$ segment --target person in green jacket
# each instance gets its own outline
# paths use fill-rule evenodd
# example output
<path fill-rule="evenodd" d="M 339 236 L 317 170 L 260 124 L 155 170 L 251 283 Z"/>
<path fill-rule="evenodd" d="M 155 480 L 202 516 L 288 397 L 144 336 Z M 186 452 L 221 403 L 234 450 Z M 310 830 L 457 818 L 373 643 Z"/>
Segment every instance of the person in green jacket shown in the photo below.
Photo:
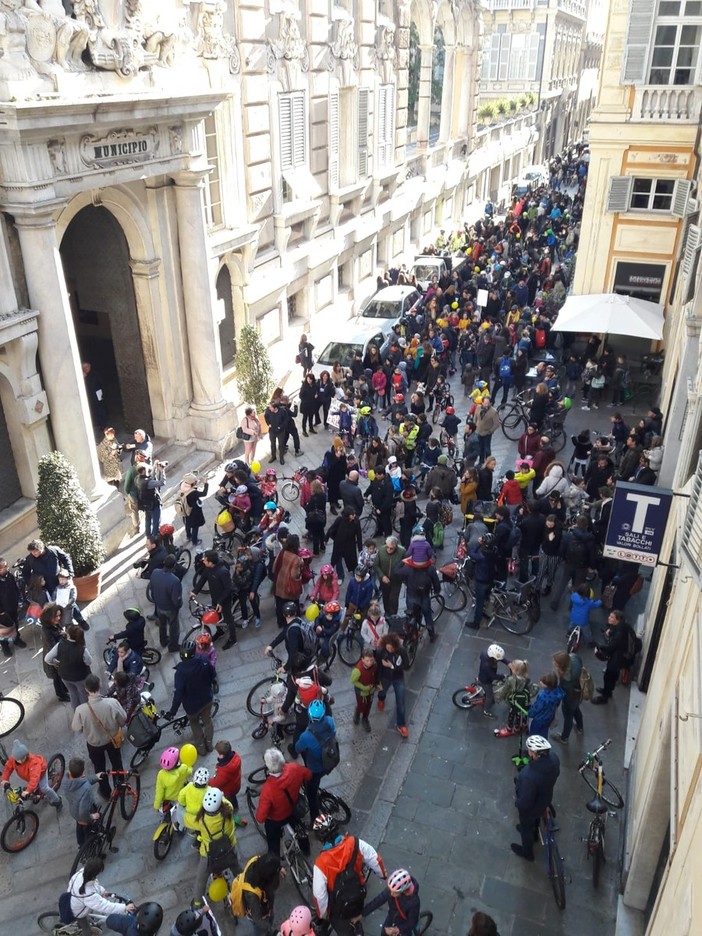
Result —
<path fill-rule="evenodd" d="M 405 555 L 405 549 L 400 545 L 397 536 L 392 535 L 387 537 L 383 546 L 378 550 L 373 568 L 376 577 L 380 585 L 384 610 L 386 616 L 397 614 L 402 581 L 394 575 L 395 571 L 401 567 L 402 560 Z"/>
<path fill-rule="evenodd" d="M 178 747 L 169 747 L 161 753 L 160 762 L 161 767 L 157 776 L 154 800 L 154 809 L 160 812 L 165 801 L 171 804 L 171 820 L 175 829 L 179 831 L 183 831 L 183 810 L 178 801 L 178 797 L 186 782 L 192 774 L 192 768 L 180 762 L 180 753 Z"/>

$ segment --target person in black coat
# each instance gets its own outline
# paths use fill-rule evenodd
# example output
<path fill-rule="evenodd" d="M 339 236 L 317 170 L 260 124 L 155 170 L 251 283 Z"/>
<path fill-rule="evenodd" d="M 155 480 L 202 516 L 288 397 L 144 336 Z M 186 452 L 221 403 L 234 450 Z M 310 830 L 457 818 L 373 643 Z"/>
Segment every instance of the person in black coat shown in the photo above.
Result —
<path fill-rule="evenodd" d="M 322 371 L 318 386 L 317 411 L 315 417 L 315 425 L 319 425 L 322 421 L 320 414 L 320 409 L 323 413 L 323 420 L 326 429 L 328 415 L 331 403 L 335 396 L 335 386 L 331 379 L 328 371 Z"/>
<path fill-rule="evenodd" d="M 614 465 L 607 455 L 599 454 L 596 460 L 589 465 L 585 472 L 586 488 L 586 492 L 592 501 L 596 501 L 600 495 L 600 488 L 608 484 L 614 473 Z"/>
<path fill-rule="evenodd" d="M 598 658 L 607 660 L 603 681 L 603 686 L 597 688 L 598 698 L 593 699 L 592 703 L 598 705 L 607 704 L 619 679 L 620 670 L 631 665 L 632 661 L 630 653 L 630 626 L 627 622 L 622 611 L 614 609 L 609 613 L 605 635 L 605 643 L 597 647 L 596 654 Z M 639 573 L 627 573 L 627 575 Z"/>
<path fill-rule="evenodd" d="M 26 643 L 19 637 L 17 628 L 18 624 L 20 593 L 16 580 L 10 571 L 6 560 L 0 557 L 0 645 L 5 656 L 11 656 L 13 643 L 20 647 L 26 647 Z"/>
<path fill-rule="evenodd" d="M 515 781 L 515 803 L 519 816 L 518 830 L 522 839 L 521 844 L 512 843 L 510 847 L 515 854 L 529 861 L 534 861 L 533 847 L 541 817 L 552 801 L 554 788 L 560 773 L 560 762 L 548 741 L 537 735 L 532 735 L 527 739 L 526 744 L 529 762 L 518 774 Z"/>
<path fill-rule="evenodd" d="M 269 462 L 274 464 L 279 454 L 281 464 L 284 464 L 284 437 L 287 426 L 288 416 L 287 411 L 280 404 L 278 399 L 274 399 L 268 405 L 264 413 L 264 417 L 268 428 L 269 439 L 271 450 Z"/>
<path fill-rule="evenodd" d="M 517 521 L 520 531 L 520 539 L 518 548 L 519 570 L 518 579 L 521 584 L 525 582 L 530 578 L 530 573 L 534 574 L 540 547 L 543 537 L 546 515 L 535 509 L 533 502 L 528 502 L 519 506 L 517 513 Z"/>
<path fill-rule="evenodd" d="M 305 377 L 300 390 L 300 411 L 302 415 L 302 433 L 306 438 L 308 435 L 307 428 L 311 434 L 316 434 L 316 430 L 313 427 L 315 417 L 319 408 L 319 386 L 313 374 L 308 373 Z"/>
<path fill-rule="evenodd" d="M 344 564 L 349 572 L 353 571 L 357 565 L 359 552 L 362 547 L 362 534 L 361 527 L 358 517 L 353 508 L 344 508 L 341 515 L 337 517 L 326 533 L 326 541 L 331 539 L 334 545 L 332 550 L 331 563 L 336 569 L 340 584 L 345 579 Z"/>
<path fill-rule="evenodd" d="M 476 492 L 476 498 L 478 502 L 488 502 L 492 500 L 492 492 L 494 472 L 496 464 L 496 460 L 493 456 L 489 456 L 486 460 L 483 466 L 478 472 L 478 486 Z"/>
<path fill-rule="evenodd" d="M 28 585 L 33 575 L 43 576 L 46 590 L 51 597 L 55 596 L 58 583 L 58 569 L 66 569 L 70 576 L 75 576 L 71 557 L 57 546 L 45 545 L 43 541 L 35 539 L 28 544 L 28 554 L 24 562 L 22 574 L 24 580 Z"/>
<path fill-rule="evenodd" d="M 203 569 L 209 587 L 211 601 L 216 611 L 221 614 L 223 622 L 227 627 L 229 636 L 222 649 L 226 650 L 236 644 L 237 640 L 232 611 L 233 589 L 230 571 L 228 566 L 220 557 L 216 550 L 207 550 L 203 557 Z M 191 593 L 191 597 L 195 597 L 201 589 L 204 582 L 200 582 Z"/>
<path fill-rule="evenodd" d="M 201 756 L 213 750 L 213 728 L 211 713 L 216 677 L 216 670 L 205 657 L 197 656 L 193 647 L 181 650 L 181 661 L 175 668 L 173 700 L 167 717 L 172 719 L 182 704 L 188 718 L 196 748 Z"/>
<path fill-rule="evenodd" d="M 322 483 L 317 479 L 311 481 L 311 497 L 305 506 L 306 518 L 306 526 L 312 539 L 313 555 L 317 556 L 324 548 L 324 533 L 327 517 L 326 513 L 327 499 Z"/>
<path fill-rule="evenodd" d="M 324 456 L 323 468 L 326 473 L 327 491 L 331 511 L 334 515 L 338 512 L 340 495 L 339 485 L 346 475 L 347 467 L 347 461 L 343 443 L 339 437 L 335 437 L 331 447 Z"/>
<path fill-rule="evenodd" d="M 371 483 L 364 495 L 366 499 L 370 498 L 376 519 L 376 528 L 374 536 L 388 536 L 392 534 L 392 512 L 394 504 L 394 490 L 392 482 L 386 471 L 384 466 L 377 466 L 375 470 L 375 478 Z"/>

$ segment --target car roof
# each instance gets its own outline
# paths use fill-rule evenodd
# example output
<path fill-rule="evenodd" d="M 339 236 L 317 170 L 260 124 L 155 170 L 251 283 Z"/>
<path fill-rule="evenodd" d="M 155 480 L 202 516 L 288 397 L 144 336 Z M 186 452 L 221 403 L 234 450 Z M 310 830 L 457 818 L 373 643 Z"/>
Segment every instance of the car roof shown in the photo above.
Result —
<path fill-rule="evenodd" d="M 386 287 L 380 290 L 372 297 L 371 301 L 389 301 L 403 299 L 409 294 L 417 291 L 415 286 L 407 285 L 396 285 Z"/>

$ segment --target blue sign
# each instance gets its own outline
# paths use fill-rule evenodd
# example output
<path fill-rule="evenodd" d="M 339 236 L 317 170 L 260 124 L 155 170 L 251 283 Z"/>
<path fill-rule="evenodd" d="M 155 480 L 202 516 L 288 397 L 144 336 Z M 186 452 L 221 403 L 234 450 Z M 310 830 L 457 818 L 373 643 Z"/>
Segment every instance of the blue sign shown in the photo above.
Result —
<path fill-rule="evenodd" d="M 655 566 L 659 555 L 674 494 L 673 490 L 626 482 L 617 482 L 615 488 L 603 552 L 603 556 L 646 565 Z"/>

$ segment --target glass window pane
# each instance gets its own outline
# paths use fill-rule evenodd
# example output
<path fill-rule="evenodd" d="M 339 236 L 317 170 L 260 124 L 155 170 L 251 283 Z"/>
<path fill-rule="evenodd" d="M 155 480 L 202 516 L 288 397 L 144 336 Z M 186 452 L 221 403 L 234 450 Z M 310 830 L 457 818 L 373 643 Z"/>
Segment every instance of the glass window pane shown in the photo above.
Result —
<path fill-rule="evenodd" d="M 675 25 L 661 25 L 657 27 L 654 45 L 659 46 L 671 46 L 675 44 L 677 28 Z"/>
<path fill-rule="evenodd" d="M 657 195 L 663 194 L 667 194 L 672 195 L 674 190 L 675 180 L 669 179 L 671 180 L 657 180 L 655 190 Z"/>
<path fill-rule="evenodd" d="M 685 15 L 689 17 L 702 15 L 702 2 L 699 2 L 699 0 L 689 0 L 685 8 Z"/>
<path fill-rule="evenodd" d="M 659 16 L 678 16 L 680 9 L 680 2 L 670 2 L 670 0 L 664 0 L 659 5 Z"/>
<path fill-rule="evenodd" d="M 693 72 L 691 69 L 675 69 L 673 76 L 672 83 L 675 85 L 691 85 L 693 82 Z M 668 81 L 662 81 L 660 82 L 651 82 L 654 83 L 666 84 Z"/>
<path fill-rule="evenodd" d="M 654 49 L 652 62 L 652 66 L 662 68 L 668 66 L 668 67 L 672 64 L 673 56 L 673 47 L 657 48 Z"/>
<path fill-rule="evenodd" d="M 650 84 L 657 85 L 664 85 L 668 83 L 669 71 L 668 69 L 662 69 L 652 69 L 650 75 Z"/>
<path fill-rule="evenodd" d="M 649 196 L 646 194 L 633 194 L 631 201 L 631 209 L 647 209 L 649 202 Z"/>
<path fill-rule="evenodd" d="M 653 210 L 657 210 L 666 211 L 670 209 L 672 199 L 672 195 L 655 195 L 653 199 L 653 205 L 652 203 Z"/>
<path fill-rule="evenodd" d="M 697 59 L 697 54 L 698 50 L 695 48 L 685 47 L 681 47 L 679 51 L 677 61 L 676 63 L 679 68 L 693 68 Z"/>
<path fill-rule="evenodd" d="M 635 178 L 633 186 L 633 194 L 643 194 L 647 195 L 650 193 L 653 180 L 644 178 Z"/>
<path fill-rule="evenodd" d="M 680 43 L 681 46 L 695 46 L 699 44 L 699 26 L 689 24 L 683 26 L 681 30 Z"/>

